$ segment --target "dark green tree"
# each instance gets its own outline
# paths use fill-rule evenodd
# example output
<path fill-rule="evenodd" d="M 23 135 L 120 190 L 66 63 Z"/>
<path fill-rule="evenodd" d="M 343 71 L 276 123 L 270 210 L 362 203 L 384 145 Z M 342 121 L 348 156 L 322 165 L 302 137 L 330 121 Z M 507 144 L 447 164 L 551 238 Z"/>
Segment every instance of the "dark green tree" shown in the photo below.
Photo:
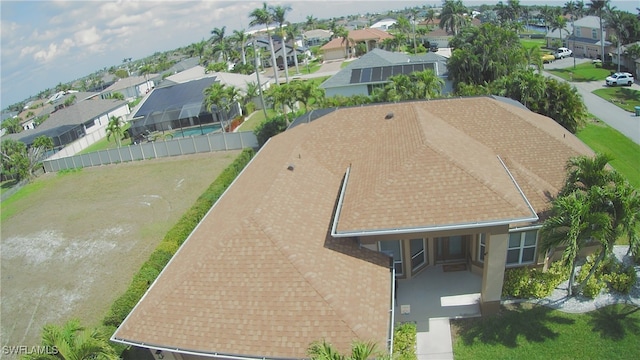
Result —
<path fill-rule="evenodd" d="M 467 27 L 458 35 L 451 40 L 450 45 L 454 49 L 447 65 L 449 72 L 449 78 L 452 79 L 455 87 L 460 83 L 479 85 L 491 82 L 501 77 L 528 66 L 524 50 L 516 33 L 510 30 L 504 29 L 492 24 L 484 24 L 479 27 Z"/>

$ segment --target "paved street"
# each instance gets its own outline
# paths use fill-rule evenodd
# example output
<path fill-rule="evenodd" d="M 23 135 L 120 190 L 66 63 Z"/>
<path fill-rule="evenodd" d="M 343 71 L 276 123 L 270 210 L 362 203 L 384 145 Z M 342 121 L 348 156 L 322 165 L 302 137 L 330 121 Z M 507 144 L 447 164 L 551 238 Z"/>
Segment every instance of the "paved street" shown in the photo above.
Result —
<path fill-rule="evenodd" d="M 636 143 L 640 145 L 640 117 L 636 117 L 634 113 L 626 111 L 611 103 L 593 94 L 592 91 L 605 87 L 604 80 L 589 82 L 571 82 L 582 96 L 588 111 L 612 127 L 616 129 Z M 571 67 L 574 63 L 574 57 L 554 61 L 553 63 L 544 65 L 545 70 Z M 575 58 L 576 64 L 593 61 L 591 59 Z M 630 88 L 640 91 L 640 86 L 637 81 Z M 563 81 L 562 79 L 545 71 L 545 75 Z"/>

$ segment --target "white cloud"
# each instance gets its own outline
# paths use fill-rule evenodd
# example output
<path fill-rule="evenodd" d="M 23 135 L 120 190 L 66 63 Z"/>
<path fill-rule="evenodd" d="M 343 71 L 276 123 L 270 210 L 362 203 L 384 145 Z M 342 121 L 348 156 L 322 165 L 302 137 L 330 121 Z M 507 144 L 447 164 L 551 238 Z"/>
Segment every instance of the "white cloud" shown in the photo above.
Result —
<path fill-rule="evenodd" d="M 97 29 L 94 25 L 92 28 L 81 30 L 76 32 L 74 36 L 75 42 L 78 46 L 89 46 L 93 45 L 101 40 L 101 36 L 98 33 Z"/>

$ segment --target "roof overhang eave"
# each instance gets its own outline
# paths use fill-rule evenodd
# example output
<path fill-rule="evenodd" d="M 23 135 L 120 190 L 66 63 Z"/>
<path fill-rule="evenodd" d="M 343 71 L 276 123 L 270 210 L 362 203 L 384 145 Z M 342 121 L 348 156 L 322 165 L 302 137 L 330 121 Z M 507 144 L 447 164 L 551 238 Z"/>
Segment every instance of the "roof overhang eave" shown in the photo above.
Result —
<path fill-rule="evenodd" d="M 268 357 L 256 355 L 238 355 L 215 352 L 208 352 L 191 350 L 150 344 L 122 339 L 112 336 L 110 340 L 121 344 L 145 348 L 157 351 L 163 351 L 188 355 L 192 355 L 204 357 L 235 360 L 262 360 L 266 359 L 283 360 L 292 360 L 297 358 L 277 357 Z"/>
<path fill-rule="evenodd" d="M 513 223 L 535 222 L 540 218 L 536 215 L 530 217 L 514 218 L 499 220 L 466 223 L 450 224 L 406 228 L 366 230 L 344 231 L 335 231 L 332 229 L 331 235 L 336 238 L 385 235 L 396 234 L 403 234 L 420 233 L 440 231 L 457 230 L 509 225 Z"/>

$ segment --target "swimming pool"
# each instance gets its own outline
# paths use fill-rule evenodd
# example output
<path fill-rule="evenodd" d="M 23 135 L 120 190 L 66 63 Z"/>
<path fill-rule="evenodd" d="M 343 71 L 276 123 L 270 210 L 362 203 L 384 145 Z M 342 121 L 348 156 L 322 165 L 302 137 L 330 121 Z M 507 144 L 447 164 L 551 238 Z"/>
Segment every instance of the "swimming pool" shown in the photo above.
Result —
<path fill-rule="evenodd" d="M 213 132 L 220 131 L 221 127 L 219 124 L 209 124 L 207 125 L 188 128 L 178 129 L 174 129 L 174 137 L 185 137 L 202 135 L 207 134 Z"/>

